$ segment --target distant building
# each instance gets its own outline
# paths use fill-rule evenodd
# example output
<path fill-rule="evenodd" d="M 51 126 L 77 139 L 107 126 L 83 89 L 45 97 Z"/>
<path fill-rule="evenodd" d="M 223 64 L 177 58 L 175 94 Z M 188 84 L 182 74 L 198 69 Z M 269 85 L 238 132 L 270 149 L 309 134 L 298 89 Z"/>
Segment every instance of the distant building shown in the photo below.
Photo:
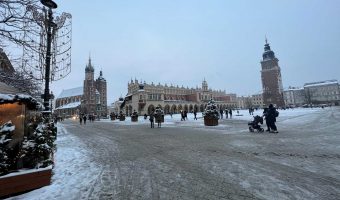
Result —
<path fill-rule="evenodd" d="M 263 94 L 261 93 L 257 94 L 255 94 L 251 96 L 251 104 L 252 106 L 250 107 L 257 108 L 262 108 L 264 103 L 263 102 Z"/>
<path fill-rule="evenodd" d="M 211 98 L 214 99 L 219 109 L 232 108 L 238 107 L 237 106 L 236 94 L 226 94 L 225 91 L 209 89 L 206 81 L 204 80 L 201 88 L 196 87 L 196 89 L 176 86 L 170 85 L 172 86 L 158 84 L 158 85 L 152 84 L 154 83 L 149 84 L 131 80 L 128 84 L 128 93 L 124 99 L 122 105 L 125 111 L 126 115 L 130 115 L 134 110 L 141 114 L 150 114 L 158 106 L 162 108 L 166 114 L 169 113 L 179 113 L 181 110 L 191 112 L 195 110 L 199 112 L 204 111 L 206 104 Z"/>
<path fill-rule="evenodd" d="M 251 101 L 249 97 L 248 97 L 240 96 L 242 97 L 237 97 L 237 107 L 238 109 L 242 109 L 249 108 L 250 104 Z"/>
<path fill-rule="evenodd" d="M 284 90 L 284 97 L 285 105 L 287 106 L 296 107 L 301 106 L 306 103 L 305 94 L 304 88 L 292 87 L 290 87 L 286 90 Z"/>
<path fill-rule="evenodd" d="M 101 70 L 100 73 L 99 77 L 95 80 L 94 79 L 94 67 L 93 67 L 91 62 L 91 58 L 89 58 L 89 62 L 86 67 L 85 70 L 84 91 L 84 95 L 83 102 L 84 106 L 83 113 L 89 114 L 93 114 L 105 117 L 107 116 L 107 84 L 102 72 Z"/>
<path fill-rule="evenodd" d="M 85 71 L 85 78 L 83 87 L 80 87 L 64 90 L 62 92 L 56 100 L 56 107 L 55 112 L 60 115 L 73 115 L 82 113 L 83 114 L 91 114 L 106 117 L 108 112 L 107 107 L 107 84 L 102 72 L 101 70 L 99 77 L 94 81 L 94 68 L 91 62 L 91 58 L 89 58 L 89 62 L 86 66 Z"/>
<path fill-rule="evenodd" d="M 330 104 L 339 105 L 340 103 L 340 95 L 339 82 L 336 80 L 326 80 L 328 81 L 313 82 L 304 84 L 304 90 L 306 99 L 306 103 L 311 104 Z"/>
<path fill-rule="evenodd" d="M 273 104 L 277 106 L 277 107 L 281 107 L 285 106 L 283 96 L 283 88 L 282 84 L 281 71 L 278 62 L 279 61 L 275 56 L 274 52 L 270 49 L 270 45 L 267 43 L 267 39 L 266 38 L 266 43 L 264 48 L 263 59 L 261 62 L 261 68 L 262 66 L 261 75 L 263 91 L 263 104 L 266 106 L 270 105 L 268 104 Z"/>
<path fill-rule="evenodd" d="M 76 87 L 78 88 L 74 88 L 65 90 L 64 89 L 61 93 L 57 98 L 55 102 L 55 111 L 54 109 L 55 114 L 62 116 L 68 116 L 75 115 L 79 114 L 81 102 L 83 97 L 83 87 Z"/>

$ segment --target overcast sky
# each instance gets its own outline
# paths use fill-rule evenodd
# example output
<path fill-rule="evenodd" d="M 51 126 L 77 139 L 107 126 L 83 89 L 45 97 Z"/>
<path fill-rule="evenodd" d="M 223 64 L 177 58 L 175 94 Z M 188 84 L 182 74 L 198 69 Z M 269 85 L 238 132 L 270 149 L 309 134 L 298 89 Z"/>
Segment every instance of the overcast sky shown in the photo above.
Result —
<path fill-rule="evenodd" d="M 237 0 L 233 1 L 217 0 L 109 0 L 92 1 L 75 0 L 56 0 L 59 6 L 57 12 L 70 12 L 73 16 L 72 69 L 72 73 L 66 78 L 52 84 L 53 92 L 58 96 L 63 89 L 82 86 L 85 75 L 84 71 L 90 52 L 95 70 L 96 79 L 101 68 L 108 85 L 108 104 L 127 93 L 127 82 L 132 78 L 148 82 L 172 84 L 182 86 L 196 87 L 205 78 L 211 88 L 224 90 L 241 95 L 247 95 L 258 93 L 261 89 L 260 63 L 262 56 L 266 35 L 272 49 L 279 60 L 284 87 L 293 86 L 302 86 L 307 82 L 335 79 L 340 79 L 340 0 L 285 0 L 277 1 L 267 0 L 247 1 Z"/>

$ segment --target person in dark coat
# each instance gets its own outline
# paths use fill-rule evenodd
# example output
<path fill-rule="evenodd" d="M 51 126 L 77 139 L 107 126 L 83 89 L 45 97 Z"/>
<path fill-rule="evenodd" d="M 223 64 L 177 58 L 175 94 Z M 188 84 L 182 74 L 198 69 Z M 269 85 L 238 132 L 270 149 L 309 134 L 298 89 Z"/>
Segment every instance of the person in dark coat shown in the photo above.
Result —
<path fill-rule="evenodd" d="M 158 128 L 161 128 L 162 116 L 162 114 L 161 113 L 157 113 L 155 116 L 156 121 L 158 125 Z"/>
<path fill-rule="evenodd" d="M 276 122 L 277 112 L 275 108 L 272 104 L 270 104 L 268 110 L 268 114 L 267 119 L 268 117 L 269 126 L 272 132 L 274 133 L 278 133 L 277 128 L 275 122 Z"/>
<path fill-rule="evenodd" d="M 87 118 L 86 115 L 83 116 L 84 126 L 86 123 Z"/>
<path fill-rule="evenodd" d="M 229 112 L 230 118 L 232 118 L 232 109 L 230 109 Z"/>
<path fill-rule="evenodd" d="M 225 109 L 226 120 L 227 118 L 228 120 L 228 109 Z"/>
<path fill-rule="evenodd" d="M 222 120 L 223 118 L 223 111 L 224 110 L 220 109 L 220 114 Z"/>
<path fill-rule="evenodd" d="M 82 122 L 83 118 L 80 114 L 79 117 L 79 121 L 81 126 L 82 124 Z"/>
<path fill-rule="evenodd" d="M 187 110 L 185 110 L 184 113 L 184 121 L 188 119 L 187 116 Z"/>
<path fill-rule="evenodd" d="M 145 112 L 144 117 L 145 121 L 147 118 L 147 114 Z"/>
<path fill-rule="evenodd" d="M 194 115 L 194 120 L 197 120 L 197 111 L 195 109 L 193 113 Z"/>
<path fill-rule="evenodd" d="M 151 128 L 154 128 L 154 113 L 152 113 L 154 112 L 150 113 L 149 119 L 151 124 Z"/>

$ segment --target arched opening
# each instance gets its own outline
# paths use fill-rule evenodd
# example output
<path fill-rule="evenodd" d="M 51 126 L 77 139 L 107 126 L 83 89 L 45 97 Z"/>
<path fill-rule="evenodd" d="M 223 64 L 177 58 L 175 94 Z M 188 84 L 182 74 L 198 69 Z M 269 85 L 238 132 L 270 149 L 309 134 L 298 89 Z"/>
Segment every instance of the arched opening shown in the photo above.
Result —
<path fill-rule="evenodd" d="M 189 111 L 187 103 L 185 106 L 184 104 L 184 111 L 188 111 L 187 112 Z"/>
<path fill-rule="evenodd" d="M 204 104 L 201 104 L 200 107 L 200 112 L 204 112 Z"/>
<path fill-rule="evenodd" d="M 170 106 L 169 105 L 165 105 L 164 109 L 164 113 L 167 114 L 171 113 L 170 112 Z"/>
<path fill-rule="evenodd" d="M 194 111 L 198 112 L 199 110 L 198 109 L 198 105 L 196 103 L 194 106 Z"/>
<path fill-rule="evenodd" d="M 154 113 L 155 109 L 154 105 L 150 104 L 152 105 L 149 105 L 148 110 L 148 115 L 150 115 L 153 111 Z"/>
<path fill-rule="evenodd" d="M 179 106 L 178 104 L 178 111 L 181 112 L 179 111 L 183 110 L 181 103 Z"/>
<path fill-rule="evenodd" d="M 175 114 L 176 112 L 177 114 L 177 109 L 176 105 L 172 105 L 171 107 L 171 111 L 170 109 L 171 113 Z"/>
<path fill-rule="evenodd" d="M 193 112 L 193 105 L 191 103 L 189 106 L 189 112 Z"/>

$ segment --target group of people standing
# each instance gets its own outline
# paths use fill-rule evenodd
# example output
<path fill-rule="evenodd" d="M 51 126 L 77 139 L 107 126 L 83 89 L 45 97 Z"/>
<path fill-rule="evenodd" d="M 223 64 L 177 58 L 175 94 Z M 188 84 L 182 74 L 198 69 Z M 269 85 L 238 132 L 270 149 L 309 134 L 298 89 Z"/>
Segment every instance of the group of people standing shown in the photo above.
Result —
<path fill-rule="evenodd" d="M 94 122 L 95 118 L 95 117 L 94 115 L 80 114 L 79 117 L 79 122 L 81 126 L 82 124 L 86 125 L 87 118 L 90 122 Z"/>
<path fill-rule="evenodd" d="M 220 109 L 220 118 L 223 119 L 223 114 L 225 114 L 227 120 L 228 118 L 228 113 L 231 119 L 233 114 L 233 113 L 232 109 L 224 109 L 226 110 Z"/>
<path fill-rule="evenodd" d="M 151 112 L 150 116 L 149 114 L 149 119 L 151 126 L 151 128 L 154 128 L 154 121 L 158 122 L 157 123 L 158 128 L 161 128 L 161 125 L 164 115 L 161 114 L 163 113 Z M 143 118 L 146 119 L 146 117 Z"/>

